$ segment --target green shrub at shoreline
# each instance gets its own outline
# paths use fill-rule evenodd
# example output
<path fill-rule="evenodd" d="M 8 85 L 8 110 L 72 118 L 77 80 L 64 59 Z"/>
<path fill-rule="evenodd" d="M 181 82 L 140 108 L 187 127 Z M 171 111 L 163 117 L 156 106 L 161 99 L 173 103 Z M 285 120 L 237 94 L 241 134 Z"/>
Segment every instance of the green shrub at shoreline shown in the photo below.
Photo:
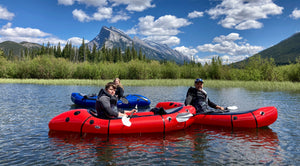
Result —
<path fill-rule="evenodd" d="M 230 65 L 223 65 L 221 58 L 213 58 L 211 63 L 202 65 L 202 64 L 193 62 L 181 64 L 181 65 L 168 61 L 160 62 L 153 60 L 149 60 L 145 61 L 136 59 L 125 62 L 111 62 L 107 61 L 95 62 L 75 62 L 62 58 L 56 58 L 53 56 L 44 55 L 20 60 L 8 60 L 0 55 L 0 78 L 29 79 L 82 79 L 101 80 L 112 79 L 116 77 L 130 80 L 134 79 L 138 80 L 159 79 L 171 79 L 173 80 L 201 78 L 208 80 L 262 81 L 279 81 L 286 82 L 284 81 L 300 82 L 300 59 L 298 63 L 285 66 L 275 66 L 273 60 L 263 59 L 259 57 L 250 61 L 249 63 L 240 68 L 236 68 Z"/>
<path fill-rule="evenodd" d="M 300 92 L 300 82 L 285 82 L 263 81 L 239 81 L 217 80 L 205 80 L 205 87 L 216 88 L 243 88 L 251 90 L 279 91 L 289 91 Z M 33 84 L 52 85 L 83 85 L 100 86 L 104 86 L 108 82 L 114 80 L 108 79 L 100 79 L 96 80 L 88 79 L 0 79 L 0 83 L 4 84 L 7 83 Z M 136 80 L 122 79 L 121 81 L 124 86 L 193 86 L 194 79 L 154 79 Z"/>

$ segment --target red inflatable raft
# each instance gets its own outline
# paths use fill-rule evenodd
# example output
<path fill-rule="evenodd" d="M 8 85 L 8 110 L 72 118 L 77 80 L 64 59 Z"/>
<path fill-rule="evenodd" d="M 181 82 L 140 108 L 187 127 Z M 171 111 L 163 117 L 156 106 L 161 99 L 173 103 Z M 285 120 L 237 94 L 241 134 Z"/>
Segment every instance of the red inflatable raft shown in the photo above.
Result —
<path fill-rule="evenodd" d="M 49 123 L 49 129 L 55 131 L 66 131 L 83 133 L 104 134 L 112 134 L 135 133 L 144 133 L 165 132 L 183 129 L 190 126 L 194 120 L 195 108 L 191 106 L 182 106 L 167 110 L 157 109 L 157 112 L 142 112 L 134 113 L 132 117 L 129 120 L 131 124 L 129 127 L 125 125 L 121 118 L 117 119 L 102 119 L 95 117 L 91 111 L 86 109 L 77 109 L 68 111 L 61 114 L 53 118 Z"/>
<path fill-rule="evenodd" d="M 220 112 L 222 111 L 216 112 L 204 113 L 196 114 L 194 123 L 199 124 L 208 125 L 219 126 L 237 128 L 235 127 L 246 128 L 258 128 L 268 126 L 275 122 L 277 119 L 278 114 L 276 108 L 272 106 L 268 107 L 264 107 L 253 110 L 237 112 Z M 168 109 L 182 106 L 184 105 L 183 103 L 175 102 L 161 102 L 156 105 L 156 107 L 162 107 L 166 109 Z"/>

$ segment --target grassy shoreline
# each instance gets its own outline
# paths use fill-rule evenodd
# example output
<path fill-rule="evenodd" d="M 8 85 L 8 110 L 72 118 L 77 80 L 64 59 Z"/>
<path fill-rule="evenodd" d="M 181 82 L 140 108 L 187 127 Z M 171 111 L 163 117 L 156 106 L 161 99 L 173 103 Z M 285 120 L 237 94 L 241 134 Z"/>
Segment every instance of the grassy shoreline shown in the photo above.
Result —
<path fill-rule="evenodd" d="M 239 81 L 217 80 L 205 80 L 205 87 L 216 88 L 233 88 L 238 87 L 253 90 L 279 91 L 291 91 L 300 92 L 300 82 L 282 82 L 260 81 Z M 11 83 L 31 84 L 54 85 L 85 85 L 100 86 L 104 86 L 108 82 L 113 80 L 100 80 L 78 79 L 0 79 L 0 84 Z M 121 80 L 122 84 L 126 86 L 193 86 L 194 79 L 149 79 L 145 80 Z"/>

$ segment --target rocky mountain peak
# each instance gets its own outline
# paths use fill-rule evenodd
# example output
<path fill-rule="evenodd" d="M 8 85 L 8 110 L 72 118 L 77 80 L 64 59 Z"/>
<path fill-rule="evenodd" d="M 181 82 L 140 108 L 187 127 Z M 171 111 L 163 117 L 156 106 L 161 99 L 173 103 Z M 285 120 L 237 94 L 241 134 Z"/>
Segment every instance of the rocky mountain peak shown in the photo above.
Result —
<path fill-rule="evenodd" d="M 140 48 L 144 55 L 145 54 L 148 59 L 161 60 L 172 60 L 176 62 L 181 64 L 185 61 L 190 61 L 189 57 L 185 56 L 181 53 L 172 49 L 166 45 L 147 40 L 142 40 L 137 37 L 132 38 L 120 30 L 114 27 L 109 28 L 105 26 L 104 25 L 101 29 L 99 34 L 92 40 L 88 43 L 89 48 L 92 49 L 94 44 L 95 44 L 97 49 L 101 49 L 101 48 L 105 43 L 105 47 L 110 49 L 114 48 L 118 48 L 120 47 L 122 51 L 125 51 L 127 47 L 132 47 L 134 44 L 135 50 L 140 50 Z"/>

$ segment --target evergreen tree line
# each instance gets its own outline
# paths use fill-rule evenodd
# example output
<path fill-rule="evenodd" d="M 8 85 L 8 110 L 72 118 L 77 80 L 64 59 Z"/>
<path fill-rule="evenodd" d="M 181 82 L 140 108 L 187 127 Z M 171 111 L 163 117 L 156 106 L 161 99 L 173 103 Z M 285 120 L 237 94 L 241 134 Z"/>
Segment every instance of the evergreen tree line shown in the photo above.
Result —
<path fill-rule="evenodd" d="M 32 56 L 23 56 L 22 58 L 13 60 L 8 57 L 0 50 L 0 78 L 19 78 L 23 79 L 27 78 L 48 79 L 112 79 L 116 77 L 123 79 L 192 79 L 196 78 L 224 80 L 266 81 L 300 81 L 300 58 L 297 63 L 285 66 L 276 66 L 273 59 L 263 59 L 260 57 L 250 58 L 248 63 L 239 69 L 235 68 L 230 65 L 223 65 L 221 57 L 212 58 L 212 62 L 204 64 L 192 62 L 186 62 L 182 65 L 169 61 L 158 61 L 146 59 L 144 55 L 135 51 L 134 48 L 127 48 L 125 52 L 121 53 L 120 49 L 107 49 L 104 47 L 100 50 L 93 49 L 91 52 L 83 45 L 79 47 L 77 56 L 72 56 L 76 49 L 68 43 L 61 53 L 57 53 L 58 49 L 54 49 L 54 47 L 46 47 L 40 51 L 40 55 Z M 100 56 L 92 57 L 96 54 Z M 65 53 L 69 50 L 69 54 Z"/>
<path fill-rule="evenodd" d="M 43 44 L 40 49 L 25 49 L 21 51 L 19 56 L 13 55 L 13 51 L 11 50 L 8 51 L 8 55 L 2 55 L 9 60 L 19 60 L 32 59 L 38 56 L 43 55 L 48 55 L 53 56 L 57 58 L 63 58 L 68 60 L 72 62 L 92 62 L 96 63 L 101 62 L 114 62 L 112 63 L 121 62 L 129 62 L 127 61 L 138 59 L 143 61 L 147 60 L 145 54 L 143 54 L 141 50 L 136 51 L 134 47 L 127 47 L 124 53 L 122 53 L 121 48 L 116 48 L 110 49 L 105 47 L 105 45 L 99 50 L 96 49 L 96 45 L 94 44 L 92 49 L 90 49 L 83 39 L 82 43 L 80 47 L 73 46 L 71 42 L 66 44 L 63 50 L 60 43 L 56 46 L 51 46 L 49 41 L 46 46 Z"/>

